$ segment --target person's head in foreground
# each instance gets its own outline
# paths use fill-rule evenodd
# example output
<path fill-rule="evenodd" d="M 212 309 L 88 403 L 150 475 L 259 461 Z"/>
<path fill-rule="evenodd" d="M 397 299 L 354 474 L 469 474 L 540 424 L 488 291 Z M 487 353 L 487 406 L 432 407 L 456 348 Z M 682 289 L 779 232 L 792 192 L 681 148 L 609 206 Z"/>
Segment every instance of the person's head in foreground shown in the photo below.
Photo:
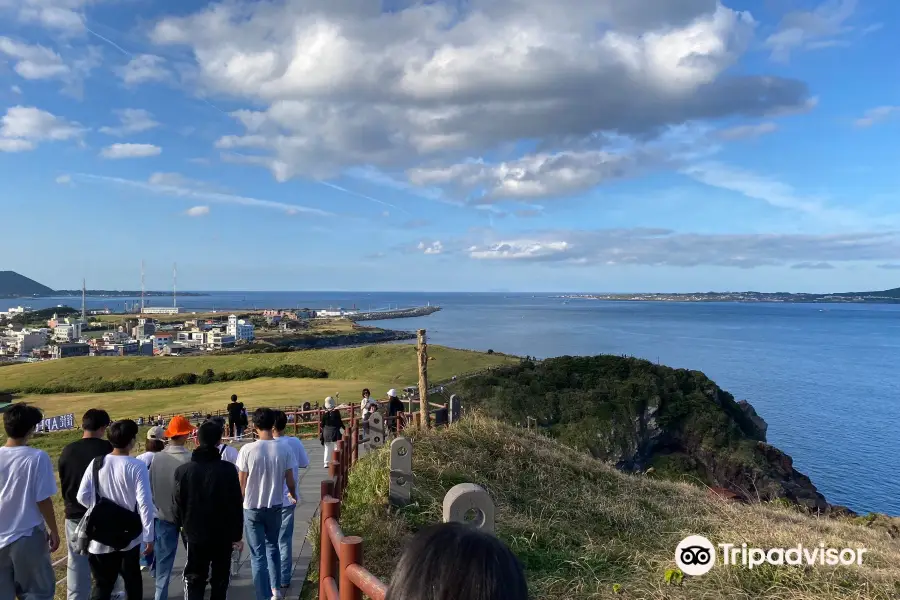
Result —
<path fill-rule="evenodd" d="M 86 411 L 82 418 L 82 429 L 86 432 L 97 435 L 101 437 L 106 434 L 106 430 L 111 423 L 110 417 L 106 410 L 92 408 Z"/>
<path fill-rule="evenodd" d="M 469 525 L 457 523 L 447 523 L 429 527 L 420 531 L 407 543 L 389 584 L 385 600 L 528 600 L 527 585 L 522 567 L 518 559 L 502 541 Z"/>
<path fill-rule="evenodd" d="M 165 435 L 174 445 L 184 445 L 190 435 L 195 431 L 195 427 L 184 417 L 180 415 L 176 415 L 169 423 L 165 431 Z"/>
<path fill-rule="evenodd" d="M 370 391 L 368 388 L 364 388 L 362 391 L 362 396 L 364 399 L 368 399 L 370 396 Z"/>
<path fill-rule="evenodd" d="M 138 427 L 135 421 L 128 419 L 124 419 L 111 424 L 108 429 L 107 436 L 109 441 L 115 450 L 122 454 L 128 454 L 134 447 L 138 432 Z"/>
<path fill-rule="evenodd" d="M 257 430 L 271 432 L 275 425 L 276 414 L 275 411 L 269 408 L 257 408 L 253 414 L 253 423 Z"/>
<path fill-rule="evenodd" d="M 28 438 L 34 434 L 36 427 L 43 419 L 43 415 L 40 409 L 23 403 L 18 403 L 11 406 L 4 414 L 4 429 L 7 437 L 18 442 L 25 442 Z"/>
<path fill-rule="evenodd" d="M 211 421 L 213 420 L 202 423 L 198 429 L 198 443 L 200 448 L 216 448 L 222 440 L 223 430 L 217 421 Z"/>
<path fill-rule="evenodd" d="M 333 410 L 335 407 L 335 403 L 334 399 L 330 396 L 326 397 L 324 401 L 324 405 L 326 410 Z"/>
<path fill-rule="evenodd" d="M 398 394 L 397 390 L 392 388 L 393 389 L 388 390 L 387 394 L 388 398 L 397 398 Z"/>
<path fill-rule="evenodd" d="M 274 430 L 279 433 L 283 432 L 286 428 L 287 424 L 287 416 L 285 412 L 280 410 L 275 410 L 275 417 Z"/>

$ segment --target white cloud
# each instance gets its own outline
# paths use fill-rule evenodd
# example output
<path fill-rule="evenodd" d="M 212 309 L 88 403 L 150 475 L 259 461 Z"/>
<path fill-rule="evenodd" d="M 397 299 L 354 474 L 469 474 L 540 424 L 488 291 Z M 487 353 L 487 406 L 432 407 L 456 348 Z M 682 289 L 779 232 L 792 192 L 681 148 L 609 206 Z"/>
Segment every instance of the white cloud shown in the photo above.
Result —
<path fill-rule="evenodd" d="M 96 3 L 103 0 L 0 0 L 0 16 L 5 11 L 9 11 L 9 16 L 21 23 L 29 25 L 35 25 L 50 30 L 53 35 L 76 36 L 85 32 L 83 13 L 88 4 Z"/>
<path fill-rule="evenodd" d="M 17 94 L 15 95 L 20 95 L 23 93 L 22 92 L 21 88 L 17 85 L 13 85 L 10 89 L 12 93 Z"/>
<path fill-rule="evenodd" d="M 150 144 L 128 143 L 116 143 L 102 149 L 101 154 L 104 158 L 113 159 L 153 157 L 161 154 L 162 149 L 158 146 Z"/>
<path fill-rule="evenodd" d="M 218 94 L 255 107 L 231 112 L 244 132 L 219 139 L 219 148 L 253 152 L 245 161 L 269 168 L 279 181 L 299 176 L 326 180 L 348 168 L 374 168 L 391 173 L 436 164 L 453 164 L 526 139 L 558 151 L 576 151 L 569 142 L 601 138 L 603 133 L 646 139 L 675 124 L 739 115 L 749 117 L 796 109 L 810 101 L 803 82 L 766 75 L 731 75 L 726 73 L 751 44 L 756 23 L 748 13 L 730 10 L 711 0 L 665 3 L 654 0 L 557 0 L 496 0 L 492 2 L 404 2 L 388 13 L 360 2 L 303 2 L 255 3 L 238 1 L 214 4 L 187 16 L 161 19 L 150 36 L 156 44 L 187 46 L 196 63 L 192 78 L 203 93 Z M 524 184 L 517 189 L 501 188 L 513 197 L 528 193 Z M 502 179 L 510 187 L 516 177 Z"/>
<path fill-rule="evenodd" d="M 828 269 L 838 263 L 890 260 L 900 252 L 900 231 L 860 232 L 815 235 L 805 234 L 711 234 L 681 233 L 663 229 L 637 229 L 535 231 L 512 237 L 491 239 L 491 232 L 485 238 L 452 241 L 450 245 L 474 259 L 485 261 L 503 261 L 513 263 L 565 263 L 575 265 L 632 265 L 685 267 L 708 266 L 750 268 L 765 266 L 791 266 L 802 269 Z"/>
<path fill-rule="evenodd" d="M 55 182 L 61 185 L 72 185 L 72 180 L 71 176 L 67 174 L 64 174 L 56 177 Z"/>
<path fill-rule="evenodd" d="M 43 46 L 26 44 L 4 36 L 0 36 L 0 54 L 4 54 L 15 62 L 14 67 L 15 72 L 25 79 L 34 80 L 60 78 L 68 76 L 71 72 L 69 67 L 64 62 L 61 56 L 52 50 Z"/>
<path fill-rule="evenodd" d="M 738 126 L 721 130 L 717 133 L 717 137 L 723 140 L 735 140 L 753 138 L 759 137 L 763 135 L 775 132 L 778 126 L 772 122 L 764 122 L 759 124 Z"/>
<path fill-rule="evenodd" d="M 88 181 L 100 182 L 129 187 L 153 193 L 186 199 L 186 200 L 238 205 L 275 210 L 291 215 L 302 214 L 313 216 L 334 216 L 333 214 L 322 210 L 301 205 L 272 201 L 249 197 L 194 188 L 182 185 L 171 185 L 172 177 L 155 177 L 157 183 L 120 178 L 86 174 L 79 174 L 75 177 Z"/>
<path fill-rule="evenodd" d="M 85 131 L 78 123 L 71 122 L 35 107 L 15 106 L 9 108 L 4 116 L 0 120 L 0 151 L 7 152 L 16 152 L 32 150 L 42 141 L 63 141 L 78 137 Z"/>
<path fill-rule="evenodd" d="M 417 245 L 417 249 L 421 251 L 427 255 L 437 255 L 443 253 L 443 246 L 442 242 L 438 240 L 430 243 L 421 242 Z"/>
<path fill-rule="evenodd" d="M 119 126 L 105 126 L 98 129 L 102 133 L 117 136 L 129 135 L 149 130 L 159 126 L 158 122 L 154 120 L 151 113 L 143 109 L 123 109 L 113 111 L 117 116 L 120 122 Z"/>
<path fill-rule="evenodd" d="M 864 116 L 855 120 L 855 125 L 859 127 L 869 127 L 876 123 L 883 121 L 895 114 L 900 112 L 900 106 L 882 106 L 867 110 Z"/>
<path fill-rule="evenodd" d="M 116 69 L 116 73 L 120 76 L 126 85 L 132 86 L 147 82 L 167 80 L 171 75 L 169 71 L 165 66 L 165 60 L 159 56 L 148 54 L 141 54 L 133 58 L 124 66 Z"/>
<path fill-rule="evenodd" d="M 782 19 L 777 31 L 765 39 L 765 45 L 770 49 L 772 59 L 779 61 L 787 61 L 794 50 L 812 50 L 846 45 L 848 41 L 839 37 L 850 32 L 851 28 L 846 23 L 854 14 L 858 0 L 826 0 L 812 11 L 796 11 L 789 13 Z"/>
<path fill-rule="evenodd" d="M 194 206 L 186 211 L 186 215 L 192 217 L 200 217 L 208 215 L 210 212 L 210 208 L 207 206 Z"/>

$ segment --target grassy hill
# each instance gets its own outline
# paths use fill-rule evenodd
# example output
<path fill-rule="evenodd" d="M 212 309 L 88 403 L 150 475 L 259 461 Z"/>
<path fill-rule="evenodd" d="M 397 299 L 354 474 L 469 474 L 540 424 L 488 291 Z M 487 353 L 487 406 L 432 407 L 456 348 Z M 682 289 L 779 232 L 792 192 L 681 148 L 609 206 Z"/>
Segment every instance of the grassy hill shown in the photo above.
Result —
<path fill-rule="evenodd" d="M 201 374 L 209 368 L 216 373 L 274 367 L 281 365 L 299 365 L 327 371 L 329 379 L 382 382 L 405 386 L 415 384 L 418 380 L 415 346 L 397 344 L 268 354 L 183 357 L 83 357 L 9 366 L 0 370 L 0 389 L 15 390 L 32 387 L 74 385 L 87 391 L 93 383 L 114 380 L 125 380 L 173 377 L 183 373 Z M 514 358 L 435 346 L 429 346 L 429 378 L 434 381 L 477 370 L 517 362 Z"/>
<path fill-rule="evenodd" d="M 441 521 L 443 496 L 455 483 L 474 482 L 490 492 L 497 507 L 497 533 L 524 562 L 533 599 L 588 599 L 745 600 L 763 598 L 783 600 L 892 599 L 900 598 L 900 541 L 855 521 L 813 518 L 779 503 L 748 505 L 729 503 L 711 496 L 701 487 L 622 473 L 588 456 L 540 435 L 511 427 L 485 417 L 466 418 L 456 427 L 413 434 L 414 504 L 386 516 L 389 453 L 384 449 L 364 457 L 352 472 L 340 515 L 345 534 L 364 536 L 364 564 L 386 582 L 396 563 L 404 537 L 425 525 Z M 763 548 L 810 546 L 868 548 L 863 566 L 846 567 L 761 566 L 752 570 L 718 564 L 709 574 L 694 578 L 685 576 L 680 585 L 666 583 L 666 571 L 675 568 L 674 553 L 678 542 L 690 534 L 704 535 L 715 543 L 734 543 Z M 313 586 L 306 584 L 302 598 L 310 598 Z"/>

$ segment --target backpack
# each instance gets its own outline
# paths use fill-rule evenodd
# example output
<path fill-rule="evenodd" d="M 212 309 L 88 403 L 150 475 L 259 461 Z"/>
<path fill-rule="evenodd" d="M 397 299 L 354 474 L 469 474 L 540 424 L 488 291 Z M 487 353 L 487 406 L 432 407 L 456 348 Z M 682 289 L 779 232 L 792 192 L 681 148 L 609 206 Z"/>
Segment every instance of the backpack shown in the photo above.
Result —
<path fill-rule="evenodd" d="M 90 541 L 95 541 L 101 544 L 111 547 L 115 550 L 123 550 L 137 537 L 141 534 L 143 527 L 139 514 L 134 510 L 130 510 L 119 505 L 107 498 L 103 498 L 99 478 L 99 472 L 104 462 L 105 456 L 94 459 L 92 468 L 93 474 L 94 502 L 79 523 L 77 533 L 79 554 L 88 554 L 87 549 Z"/>

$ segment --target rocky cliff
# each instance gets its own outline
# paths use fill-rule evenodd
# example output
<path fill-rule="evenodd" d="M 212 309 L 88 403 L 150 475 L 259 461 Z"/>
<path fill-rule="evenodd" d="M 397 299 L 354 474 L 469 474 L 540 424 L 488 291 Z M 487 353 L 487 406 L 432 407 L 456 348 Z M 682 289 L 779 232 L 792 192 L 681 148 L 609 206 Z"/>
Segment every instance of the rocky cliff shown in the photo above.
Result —
<path fill-rule="evenodd" d="M 627 472 L 646 472 L 658 477 L 685 479 L 728 490 L 745 501 L 784 499 L 815 512 L 829 512 L 829 505 L 808 477 L 794 469 L 790 457 L 766 442 L 767 425 L 747 401 L 739 402 L 700 372 L 655 365 L 647 361 L 615 356 L 591 357 L 562 357 L 539 362 L 529 362 L 458 382 L 458 392 L 464 395 L 468 404 L 478 406 L 496 418 L 524 424 L 530 416 L 549 434 Z"/>

